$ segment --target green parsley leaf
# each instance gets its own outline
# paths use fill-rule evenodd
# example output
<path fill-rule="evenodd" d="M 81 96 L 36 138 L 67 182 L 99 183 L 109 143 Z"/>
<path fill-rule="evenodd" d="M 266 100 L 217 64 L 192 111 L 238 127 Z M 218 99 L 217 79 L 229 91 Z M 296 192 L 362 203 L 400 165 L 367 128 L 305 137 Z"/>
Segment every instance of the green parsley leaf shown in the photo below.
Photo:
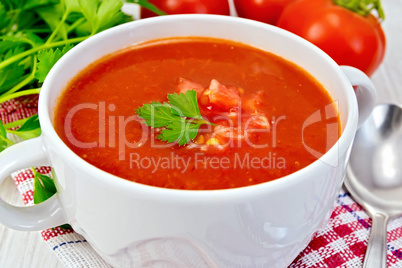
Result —
<path fill-rule="evenodd" d="M 140 117 L 146 120 L 146 124 L 154 128 L 163 127 L 167 125 L 168 123 L 166 122 L 171 122 L 176 120 L 180 120 L 180 117 L 175 116 L 172 112 L 172 107 L 170 104 L 166 103 L 151 102 L 151 104 L 144 104 L 143 107 L 136 110 L 137 114 L 141 114 L 141 116 Z"/>
<path fill-rule="evenodd" d="M 78 0 L 84 16 L 91 26 L 91 33 L 93 34 L 107 28 L 111 27 L 115 25 L 120 21 L 124 20 L 126 16 L 121 12 L 121 8 L 123 4 L 123 2 L 119 0 L 105 0 L 101 1 L 97 0 Z"/>
<path fill-rule="evenodd" d="M 4 149 L 8 147 L 7 139 L 6 135 L 6 131 L 0 119 L 0 152 L 4 150 Z"/>
<path fill-rule="evenodd" d="M 32 32 L 25 32 L 27 33 L 22 33 L 21 36 L 26 36 L 26 39 L 31 45 L 33 47 L 39 46 L 44 44 L 43 40 L 36 34 Z"/>
<path fill-rule="evenodd" d="M 61 3 L 53 5 L 40 7 L 35 9 L 37 13 L 41 18 L 48 26 L 51 30 L 52 32 L 56 32 L 58 37 L 59 35 L 62 40 L 66 40 L 68 39 L 67 30 L 67 24 L 63 22 L 62 18 L 64 17 L 65 13 L 64 4 L 63 6 Z"/>
<path fill-rule="evenodd" d="M 168 94 L 168 98 L 169 102 L 172 106 L 177 108 L 178 109 L 173 109 L 173 113 L 174 113 L 179 116 L 190 117 L 198 119 L 202 119 L 202 117 L 200 113 L 197 101 L 197 97 L 196 92 L 195 90 L 190 90 L 185 93 L 184 95 L 183 93 L 178 94 L 176 93 L 172 94 Z"/>
<path fill-rule="evenodd" d="M 25 0 L 5 0 L 1 2 L 4 2 L 6 6 L 11 8 L 12 9 L 23 9 L 24 3 L 25 5 Z"/>
<path fill-rule="evenodd" d="M 38 54 L 38 59 L 37 70 L 35 73 L 35 78 L 37 78 L 40 83 L 44 81 L 46 77 L 50 70 L 57 61 L 72 48 L 72 45 L 66 45 L 61 51 L 58 47 L 56 50 L 51 49 L 45 50 L 40 51 Z"/>
<path fill-rule="evenodd" d="M 168 94 L 169 103 L 152 102 L 149 104 L 145 104 L 136 110 L 137 115 L 144 120 L 147 125 L 154 128 L 165 127 L 157 137 L 159 139 L 170 143 L 177 142 L 180 146 L 188 143 L 195 138 L 201 125 L 206 124 L 214 125 L 204 119 L 200 113 L 198 105 L 196 91 L 194 90 L 189 90 L 185 93 L 180 93 Z"/>
<path fill-rule="evenodd" d="M 43 42 L 41 38 L 35 34 L 31 32 L 23 33 L 19 32 L 13 36 L 1 36 L 0 38 L 6 43 L 4 44 L 2 43 L 0 47 L 0 54 L 6 50 L 8 48 L 14 48 L 23 44 L 27 44 L 32 47 L 38 46 L 43 44 Z"/>
<path fill-rule="evenodd" d="M 34 204 L 38 204 L 46 200 L 52 196 L 57 192 L 53 179 L 36 171 L 34 168 L 31 168 L 34 174 L 34 194 L 33 196 Z"/>
<path fill-rule="evenodd" d="M 14 144 L 12 141 L 7 138 L 7 133 L 16 135 L 25 140 L 37 137 L 41 134 L 41 131 L 39 122 L 38 115 L 34 115 L 28 118 L 16 121 L 9 123 L 4 126 L 0 119 L 0 151 L 1 151 L 10 146 Z M 10 130 L 17 127 L 21 125 L 17 130 Z"/>
<path fill-rule="evenodd" d="M 98 31 L 107 28 L 111 27 L 115 25 L 117 21 L 121 21 L 125 16 L 121 11 L 121 7 L 122 9 L 123 2 L 119 0 L 102 0 L 97 11 L 98 29 L 97 28 Z"/>
<path fill-rule="evenodd" d="M 37 7 L 49 5 L 58 3 L 58 0 L 26 0 L 23 7 L 25 10 L 30 9 L 37 8 Z"/>
<path fill-rule="evenodd" d="M 5 139 L 7 134 L 6 131 L 6 130 L 1 120 L 0 121 L 0 136 L 4 137 Z"/>
<path fill-rule="evenodd" d="M 151 11 L 158 15 L 167 15 L 167 13 L 161 10 L 147 0 L 128 0 L 125 2 L 130 3 L 135 3 L 142 6 L 142 7 L 146 8 Z"/>
<path fill-rule="evenodd" d="M 10 130 L 7 130 L 8 133 L 14 134 L 25 140 L 37 137 L 41 134 L 41 130 L 38 115 L 33 115 L 24 122 L 18 129 L 14 131 Z"/>
<path fill-rule="evenodd" d="M 0 93 L 2 93 L 7 90 L 8 87 L 18 82 L 23 74 L 24 74 L 24 67 L 18 64 L 20 63 L 16 62 L 15 63 L 8 65 L 7 68 L 0 69 Z M 24 51 L 24 48 L 21 46 L 17 46 L 16 48 L 8 50 L 4 55 L 2 59 L 0 56 L 0 62 L 4 61 Z"/>
<path fill-rule="evenodd" d="M 38 172 L 33 168 L 31 168 L 32 171 L 34 175 L 34 191 L 33 198 L 34 204 L 38 204 L 43 202 L 45 201 L 54 195 L 57 191 L 54 181 L 51 177 L 42 174 Z M 58 227 L 65 229 L 71 229 L 71 226 L 68 224 L 64 224 Z M 54 175 L 53 170 L 52 173 Z"/>
<path fill-rule="evenodd" d="M 23 42 L 18 38 L 10 36 L 3 36 L 1 37 L 0 50 L 0 61 L 3 61 L 6 53 L 9 51 L 14 49 L 22 45 L 25 42 Z"/>
<path fill-rule="evenodd" d="M 11 20 L 3 3 L 1 1 L 0 3 L 0 19 L 1 17 L 0 24 L 0 34 L 2 34 L 8 26 Z"/>
<path fill-rule="evenodd" d="M 2 151 L 8 147 L 14 144 L 14 143 L 7 138 L 7 132 L 1 120 L 0 121 L 0 152 Z"/>
<path fill-rule="evenodd" d="M 79 1 L 77 0 L 65 0 L 62 2 L 64 2 L 66 10 L 70 11 L 71 12 L 78 12 L 76 13 L 80 12 L 80 8 Z"/>
<path fill-rule="evenodd" d="M 26 29 L 28 28 L 35 27 L 35 25 L 37 21 L 37 13 L 32 9 L 28 9 L 30 10 L 23 9 L 18 12 L 18 15 L 15 22 L 13 17 L 12 23 L 9 26 L 10 32 L 17 33 L 21 32 L 22 29 Z"/>
<path fill-rule="evenodd" d="M 81 8 L 82 12 L 86 19 L 91 25 L 93 32 L 96 32 L 98 21 L 96 17 L 96 13 L 98 8 L 98 2 L 100 1 L 92 0 L 78 0 L 80 8 Z"/>
<path fill-rule="evenodd" d="M 5 137 L 0 136 L 0 152 L 7 148 L 8 147 L 9 147 L 8 143 L 7 142 L 4 138 Z"/>
<path fill-rule="evenodd" d="M 176 142 L 180 145 L 179 146 L 186 144 L 191 140 L 192 140 L 197 136 L 199 128 L 202 125 L 199 123 L 194 124 L 182 117 L 181 116 L 180 121 L 174 121 L 168 124 L 166 128 L 157 136 L 158 139 L 169 142 L 169 143 Z"/>

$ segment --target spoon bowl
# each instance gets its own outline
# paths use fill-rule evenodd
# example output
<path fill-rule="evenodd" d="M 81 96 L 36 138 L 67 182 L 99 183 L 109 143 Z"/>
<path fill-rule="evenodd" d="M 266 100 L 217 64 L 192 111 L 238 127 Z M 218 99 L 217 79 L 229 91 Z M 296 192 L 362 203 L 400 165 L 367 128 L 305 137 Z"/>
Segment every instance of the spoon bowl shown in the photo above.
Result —
<path fill-rule="evenodd" d="M 351 153 L 350 159 L 345 178 L 345 186 L 355 200 L 364 208 L 367 213 L 373 220 L 371 233 L 363 267 L 386 267 L 386 229 L 388 219 L 402 215 L 402 108 L 396 105 L 390 104 L 383 104 L 375 107 L 370 116 L 356 133 L 355 141 Z"/>

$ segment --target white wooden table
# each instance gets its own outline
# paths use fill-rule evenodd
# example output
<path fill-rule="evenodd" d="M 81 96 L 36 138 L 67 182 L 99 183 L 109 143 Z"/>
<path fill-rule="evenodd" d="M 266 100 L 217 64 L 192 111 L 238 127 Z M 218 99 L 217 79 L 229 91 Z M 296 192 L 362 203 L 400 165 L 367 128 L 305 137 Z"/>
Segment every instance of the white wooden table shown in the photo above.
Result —
<path fill-rule="evenodd" d="M 372 79 L 378 90 L 378 103 L 392 102 L 402 105 L 402 4 L 402 0 L 382 0 L 383 6 L 386 16 L 383 26 L 387 39 L 387 52 L 383 64 L 372 77 Z M 51 248 L 44 242 L 39 232 L 24 232 L 12 230 L 0 225 L 0 268 L 21 268 L 19 267 L 40 268 L 46 267 L 56 268 L 63 267 L 62 264 L 52 252 Z M 11 203 L 22 205 L 22 200 L 12 181 L 8 178 L 0 185 L 0 194 L 2 198 Z"/>

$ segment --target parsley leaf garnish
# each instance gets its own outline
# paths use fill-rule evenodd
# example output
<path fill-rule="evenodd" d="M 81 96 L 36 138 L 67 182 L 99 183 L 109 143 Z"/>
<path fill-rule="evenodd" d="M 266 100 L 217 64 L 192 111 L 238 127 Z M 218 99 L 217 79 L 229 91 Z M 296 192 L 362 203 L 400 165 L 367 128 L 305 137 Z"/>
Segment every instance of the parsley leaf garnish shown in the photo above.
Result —
<path fill-rule="evenodd" d="M 35 73 L 35 77 L 39 82 L 43 82 L 45 79 L 50 70 L 53 66 L 65 53 L 72 48 L 72 44 L 68 44 L 61 50 L 57 47 L 55 51 L 52 48 L 45 50 L 40 51 L 38 54 L 38 59 L 37 70 Z"/>
<path fill-rule="evenodd" d="M 200 112 L 198 105 L 196 91 L 194 90 L 188 90 L 185 94 L 183 93 L 178 94 L 174 93 L 167 96 L 169 103 L 152 102 L 149 104 L 145 104 L 136 110 L 137 115 L 146 121 L 144 121 L 149 127 L 156 128 L 165 127 L 157 137 L 159 140 L 166 141 L 170 143 L 177 142 L 180 146 L 188 143 L 196 137 L 200 126 L 204 124 L 214 125 L 203 118 Z"/>
<path fill-rule="evenodd" d="M 177 114 L 175 115 L 199 119 L 203 119 L 200 113 L 198 105 L 196 91 L 194 90 L 190 90 L 185 93 L 184 95 L 183 93 L 178 94 L 176 93 L 172 94 L 168 94 L 168 98 L 169 102 L 172 106 L 177 108 L 178 109 L 173 109 L 173 113 Z"/>

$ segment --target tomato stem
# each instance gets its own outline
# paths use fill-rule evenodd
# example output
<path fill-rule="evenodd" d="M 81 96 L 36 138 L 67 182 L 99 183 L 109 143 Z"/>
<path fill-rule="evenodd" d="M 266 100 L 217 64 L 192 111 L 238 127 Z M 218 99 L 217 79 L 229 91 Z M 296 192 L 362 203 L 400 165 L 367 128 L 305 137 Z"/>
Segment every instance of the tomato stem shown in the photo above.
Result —
<path fill-rule="evenodd" d="M 379 18 L 384 19 L 385 19 L 385 15 L 382 8 L 380 0 L 333 0 L 335 4 L 341 6 L 350 10 L 363 16 L 367 16 L 374 10 L 376 10 Z"/>

